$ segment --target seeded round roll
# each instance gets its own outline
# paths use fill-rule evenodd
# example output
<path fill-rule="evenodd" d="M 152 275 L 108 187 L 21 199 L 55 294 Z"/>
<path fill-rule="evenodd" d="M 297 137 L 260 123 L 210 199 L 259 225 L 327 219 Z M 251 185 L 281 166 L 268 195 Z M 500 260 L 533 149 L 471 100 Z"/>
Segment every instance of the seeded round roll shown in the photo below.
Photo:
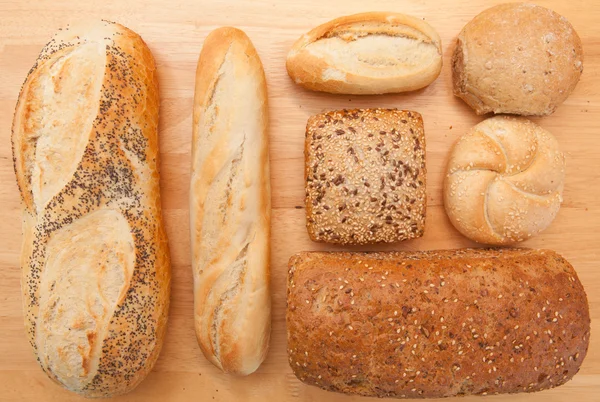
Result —
<path fill-rule="evenodd" d="M 534 4 L 520 3 L 499 4 L 484 11 L 467 24 L 459 34 L 452 60 L 453 88 L 455 96 L 460 97 L 480 115 L 490 112 L 541 116 L 551 114 L 572 93 L 580 79 L 583 69 L 583 51 L 581 39 L 566 18 L 553 11 Z"/>
<path fill-rule="evenodd" d="M 382 242 L 392 242 L 420 237 L 424 233 L 426 202 L 425 140 L 422 117 L 416 112 L 391 109 L 358 109 L 327 112 L 313 116 L 309 119 L 306 131 L 305 154 L 306 204 L 307 227 L 311 240 L 342 244 L 364 244 Z"/>
<path fill-rule="evenodd" d="M 507 249 L 491 250 L 464 249 L 426 252 L 352 253 L 301 253 L 292 257 L 289 263 L 287 299 L 287 332 L 289 364 L 300 381 L 326 390 L 367 396 L 425 398 L 539 391 L 564 384 L 578 372 L 589 346 L 590 320 L 587 297 L 574 269 L 564 258 L 550 250 Z"/>

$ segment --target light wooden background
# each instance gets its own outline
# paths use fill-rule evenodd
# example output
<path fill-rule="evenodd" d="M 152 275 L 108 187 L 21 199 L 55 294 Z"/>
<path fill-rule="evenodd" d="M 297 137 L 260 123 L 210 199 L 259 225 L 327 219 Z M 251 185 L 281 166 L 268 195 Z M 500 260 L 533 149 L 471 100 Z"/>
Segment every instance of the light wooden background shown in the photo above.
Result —
<path fill-rule="evenodd" d="M 58 28 L 82 18 L 101 18 L 117 21 L 140 33 L 154 53 L 158 66 L 161 94 L 160 142 L 162 157 L 162 193 L 166 224 L 172 252 L 173 279 L 172 298 L 168 331 L 162 354 L 151 375 L 133 392 L 118 401 L 365 401 L 369 399 L 340 396 L 300 384 L 287 365 L 285 342 L 285 279 L 288 257 L 301 250 L 332 249 L 311 242 L 306 234 L 303 204 L 303 146 L 305 122 L 309 116 L 327 109 L 363 107 L 395 107 L 415 110 L 423 114 L 426 128 L 428 203 L 426 233 L 422 239 L 374 249 L 430 249 L 474 246 L 451 227 L 443 211 L 441 192 L 443 171 L 449 148 L 460 135 L 481 119 L 451 93 L 449 60 L 457 33 L 473 16 L 499 1 L 413 0 L 352 0 L 232 1 L 167 0 L 0 0 L 0 401 L 69 401 L 82 400 L 49 381 L 38 366 L 25 338 L 21 307 L 19 258 L 21 237 L 20 202 L 14 177 L 10 144 L 10 126 L 19 89 L 38 52 Z M 243 379 L 223 375 L 203 358 L 194 338 L 192 311 L 192 284 L 188 229 L 188 185 L 190 161 L 191 119 L 195 66 L 204 38 L 212 29 L 225 25 L 234 25 L 246 31 L 255 44 L 265 66 L 269 89 L 271 122 L 270 127 L 273 204 L 273 236 L 272 259 L 273 317 L 272 343 L 268 357 L 257 373 Z M 490 401 L 596 401 L 600 400 L 600 268 L 598 264 L 600 241 L 600 2 L 596 0 L 537 1 L 569 18 L 584 42 L 585 57 L 583 78 L 572 95 L 552 116 L 535 120 L 555 134 L 567 156 L 568 166 L 563 206 L 549 230 L 522 245 L 556 249 L 575 266 L 588 294 L 592 318 L 591 348 L 580 372 L 571 382 L 557 389 L 529 395 L 488 397 Z M 374 10 L 403 12 L 424 18 L 438 30 L 443 40 L 444 68 L 438 80 L 428 88 L 408 95 L 361 97 L 312 93 L 293 86 L 285 71 L 285 55 L 299 35 L 317 25 L 341 15 Z M 478 396 L 460 400 L 476 401 Z"/>

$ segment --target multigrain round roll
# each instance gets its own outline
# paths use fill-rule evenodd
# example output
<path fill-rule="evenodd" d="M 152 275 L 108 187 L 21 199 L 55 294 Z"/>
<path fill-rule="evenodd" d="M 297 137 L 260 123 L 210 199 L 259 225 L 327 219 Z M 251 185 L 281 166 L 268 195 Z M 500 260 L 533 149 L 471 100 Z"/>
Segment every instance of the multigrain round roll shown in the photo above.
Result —
<path fill-rule="evenodd" d="M 547 131 L 527 119 L 504 116 L 496 116 L 480 123 L 458 140 L 451 153 L 444 185 L 444 201 L 447 214 L 454 227 L 468 238 L 481 243 L 500 245 L 524 240 L 540 232 L 550 225 L 560 208 L 565 172 L 565 159 L 556 139 Z"/>
<path fill-rule="evenodd" d="M 581 40 L 571 24 L 563 17 L 553 11 L 536 5 L 523 3 L 510 3 L 496 6 L 482 12 L 466 25 L 459 35 L 452 62 L 454 94 L 461 98 L 479 114 L 492 112 L 525 115 L 549 115 L 571 94 L 579 80 L 583 69 L 583 52 Z"/>

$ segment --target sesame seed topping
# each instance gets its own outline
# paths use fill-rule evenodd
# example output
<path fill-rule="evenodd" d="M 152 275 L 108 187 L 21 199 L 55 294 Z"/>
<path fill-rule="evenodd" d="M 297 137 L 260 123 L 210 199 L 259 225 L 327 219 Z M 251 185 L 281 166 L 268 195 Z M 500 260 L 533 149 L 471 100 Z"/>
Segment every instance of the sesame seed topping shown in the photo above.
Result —
<path fill-rule="evenodd" d="M 424 229 L 425 191 L 425 161 L 424 136 L 421 119 L 416 113 L 392 110 L 367 109 L 328 112 L 310 118 L 306 134 L 306 165 L 310 172 L 306 179 L 306 208 L 308 228 L 312 238 L 334 243 L 349 244 L 364 244 L 382 241 L 388 242 L 420 237 Z M 327 161 L 343 161 L 332 166 Z M 399 124 L 402 119 L 410 124 Z"/>

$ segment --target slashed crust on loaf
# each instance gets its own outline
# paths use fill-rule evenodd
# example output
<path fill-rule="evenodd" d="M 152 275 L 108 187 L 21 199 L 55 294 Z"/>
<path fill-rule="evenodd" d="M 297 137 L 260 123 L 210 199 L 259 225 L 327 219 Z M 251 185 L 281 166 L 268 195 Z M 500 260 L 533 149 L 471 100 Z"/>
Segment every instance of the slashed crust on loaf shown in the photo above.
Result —
<path fill-rule="evenodd" d="M 216 366 L 225 372 L 244 375 L 254 372 L 266 357 L 270 335 L 270 287 L 269 283 L 270 233 L 270 184 L 267 127 L 268 123 L 266 82 L 261 62 L 249 38 L 240 30 L 227 27 L 215 30 L 205 40 L 197 68 L 194 108 L 190 210 L 192 245 L 192 265 L 194 278 L 195 322 L 197 340 L 205 356 Z"/>
<path fill-rule="evenodd" d="M 104 21 L 62 30 L 45 46 L 23 85 L 13 121 L 13 153 L 17 180 L 24 203 L 23 219 L 22 286 L 27 335 L 40 364 L 49 377 L 70 390 L 88 397 L 107 397 L 128 392 L 140 383 L 152 368 L 159 354 L 166 328 L 170 287 L 170 266 L 168 245 L 162 222 L 159 187 L 158 116 L 159 100 L 154 60 L 147 46 L 137 34 L 120 25 Z"/>
<path fill-rule="evenodd" d="M 315 28 L 303 36 L 294 44 L 287 57 L 286 67 L 289 75 L 296 83 L 308 89 L 333 93 L 360 94 L 376 94 L 411 91 L 425 87 L 435 80 L 441 71 L 442 63 L 441 39 L 435 30 L 421 19 L 397 13 L 377 12 L 370 12 L 337 18 Z"/>
<path fill-rule="evenodd" d="M 490 8 L 482 12 L 466 25 L 458 36 L 452 62 L 454 94 L 461 98 L 479 114 L 494 113 L 507 113 L 523 115 L 550 115 L 571 94 L 579 80 L 583 69 L 583 50 L 581 40 L 571 24 L 563 17 L 553 11 L 537 5 L 524 3 L 507 3 Z"/>
<path fill-rule="evenodd" d="M 444 202 L 446 211 L 451 222 L 463 235 L 477 242 L 499 245 L 526 240 L 547 228 L 555 218 L 561 205 L 565 173 L 565 156 L 560 150 L 558 142 L 552 134 L 527 119 L 504 116 L 496 116 L 479 123 L 457 141 L 451 152 L 444 184 Z"/>
<path fill-rule="evenodd" d="M 421 237 L 424 233 L 426 208 L 426 180 L 425 137 L 422 117 L 418 112 L 390 109 L 358 109 L 327 112 L 310 117 L 307 124 L 305 147 L 306 216 L 308 232 L 312 240 L 341 244 L 362 244 L 399 241 Z"/>
<path fill-rule="evenodd" d="M 300 381 L 327 390 L 367 396 L 425 398 L 539 391 L 561 385 L 569 380 L 578 372 L 589 346 L 590 318 L 586 295 L 573 267 L 554 251 L 515 249 L 479 250 L 464 249 L 426 252 L 350 253 L 305 252 L 293 256 L 289 263 L 287 298 L 287 331 L 289 364 Z"/>

